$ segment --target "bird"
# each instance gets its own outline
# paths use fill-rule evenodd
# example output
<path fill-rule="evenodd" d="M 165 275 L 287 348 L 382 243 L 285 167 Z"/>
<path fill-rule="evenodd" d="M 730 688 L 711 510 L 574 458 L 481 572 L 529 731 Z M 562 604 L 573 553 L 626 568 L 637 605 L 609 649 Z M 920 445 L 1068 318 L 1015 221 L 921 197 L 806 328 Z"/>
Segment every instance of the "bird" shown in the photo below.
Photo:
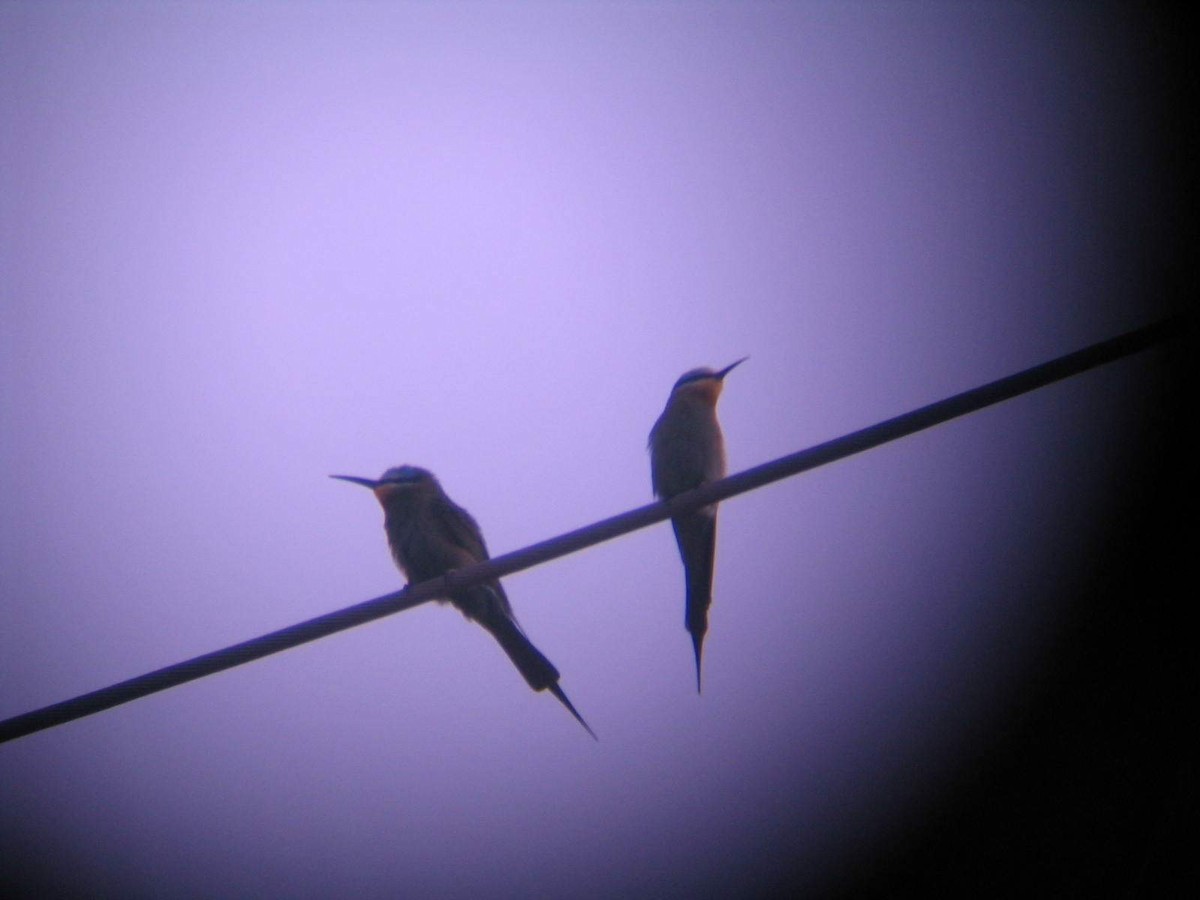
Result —
<path fill-rule="evenodd" d="M 489 556 L 480 527 L 470 513 L 452 501 L 432 472 L 416 466 L 403 465 L 387 469 L 378 480 L 338 474 L 329 477 L 371 488 L 385 512 L 384 528 L 394 561 L 411 585 L 441 576 L 451 570 L 488 560 Z M 494 578 L 454 592 L 446 599 L 468 619 L 478 623 L 492 635 L 534 691 L 549 690 L 594 739 L 599 739 L 558 685 L 560 672 L 530 641 L 519 625 L 500 580 Z"/>
<path fill-rule="evenodd" d="M 749 357 L 744 357 L 720 370 L 703 367 L 687 371 L 675 382 L 663 411 L 652 428 L 649 437 L 652 486 L 655 495 L 664 500 L 724 477 L 726 472 L 724 440 L 716 414 L 716 406 L 726 376 Z M 701 693 L 701 660 L 703 640 L 708 629 L 708 612 L 712 599 L 717 507 L 715 503 L 696 510 L 672 517 L 672 525 L 685 571 L 686 595 L 685 627 L 691 635 L 695 657 L 697 693 Z"/>

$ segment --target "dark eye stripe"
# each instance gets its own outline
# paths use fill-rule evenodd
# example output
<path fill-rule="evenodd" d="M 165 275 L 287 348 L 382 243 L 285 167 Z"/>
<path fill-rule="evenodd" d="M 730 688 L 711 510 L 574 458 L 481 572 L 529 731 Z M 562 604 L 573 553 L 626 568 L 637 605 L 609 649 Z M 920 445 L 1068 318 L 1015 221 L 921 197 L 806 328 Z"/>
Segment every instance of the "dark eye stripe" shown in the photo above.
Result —
<path fill-rule="evenodd" d="M 714 373 L 708 372 L 700 372 L 686 375 L 681 377 L 675 384 L 676 388 L 699 381 L 712 378 Z"/>
<path fill-rule="evenodd" d="M 382 480 L 388 483 L 403 484 L 417 483 L 427 477 L 427 473 L 423 470 L 414 466 L 403 466 L 387 472 Z"/>

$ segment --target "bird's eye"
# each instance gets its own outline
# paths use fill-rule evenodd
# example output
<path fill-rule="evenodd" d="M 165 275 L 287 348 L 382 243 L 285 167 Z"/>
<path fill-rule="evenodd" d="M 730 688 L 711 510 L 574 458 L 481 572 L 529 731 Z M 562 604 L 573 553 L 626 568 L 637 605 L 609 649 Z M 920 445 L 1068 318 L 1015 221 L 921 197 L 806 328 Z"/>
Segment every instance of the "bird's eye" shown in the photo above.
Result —
<path fill-rule="evenodd" d="M 675 387 L 677 388 L 697 382 L 706 378 L 712 377 L 711 372 L 701 371 L 697 371 L 688 373 L 680 377 L 676 383 Z"/>

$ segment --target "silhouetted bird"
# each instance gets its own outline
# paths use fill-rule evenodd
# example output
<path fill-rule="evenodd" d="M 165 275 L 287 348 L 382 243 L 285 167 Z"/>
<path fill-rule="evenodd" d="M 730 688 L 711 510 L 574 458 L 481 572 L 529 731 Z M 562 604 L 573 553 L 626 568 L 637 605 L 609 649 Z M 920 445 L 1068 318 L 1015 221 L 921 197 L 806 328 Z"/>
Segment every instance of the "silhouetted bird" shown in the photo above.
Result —
<path fill-rule="evenodd" d="M 674 385 L 664 410 L 650 431 L 649 446 L 651 454 L 652 484 L 655 494 L 664 500 L 725 476 L 726 464 L 723 436 L 716 416 L 716 404 L 721 392 L 725 376 L 748 356 L 722 369 L 696 368 L 682 375 Z M 686 585 L 685 625 L 692 637 L 695 657 L 697 691 L 701 690 L 701 661 L 702 645 L 708 626 L 708 611 L 711 604 L 715 546 L 717 505 L 713 504 L 671 519 L 685 571 Z"/>
<path fill-rule="evenodd" d="M 340 475 L 330 477 L 370 487 L 385 511 L 385 531 L 394 560 L 412 585 L 443 575 L 448 571 L 489 559 L 482 533 L 473 517 L 450 499 L 434 476 L 425 469 L 406 465 L 389 469 L 377 480 Z M 559 671 L 528 639 L 518 624 L 500 581 L 493 579 L 456 592 L 447 599 L 466 616 L 489 631 L 534 691 L 549 690 L 595 739 L 596 736 L 558 685 Z"/>

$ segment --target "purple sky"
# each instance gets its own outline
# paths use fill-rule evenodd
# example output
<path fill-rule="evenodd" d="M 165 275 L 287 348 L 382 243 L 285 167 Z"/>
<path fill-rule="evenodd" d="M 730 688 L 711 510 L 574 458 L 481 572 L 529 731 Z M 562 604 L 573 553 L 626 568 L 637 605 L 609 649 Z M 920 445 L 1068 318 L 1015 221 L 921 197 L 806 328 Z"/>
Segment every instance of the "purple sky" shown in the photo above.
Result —
<path fill-rule="evenodd" d="M 1147 102 L 1137 16 L 1081 4 L 855 4 L 0 3 L 0 718 L 17 714 L 397 588 L 374 499 L 326 474 L 375 475 L 400 462 L 428 467 L 478 520 L 497 554 L 650 501 L 647 433 L 682 370 L 752 357 L 730 376 L 720 409 L 732 470 L 740 470 L 1141 325 L 1161 312 L 1138 289 L 1157 265 L 1157 109 Z M 676 546 L 665 524 L 506 579 L 525 631 L 563 673 L 562 686 L 601 737 L 595 744 L 549 696 L 533 694 L 484 631 L 434 604 L 0 747 L 0 865 L 31 853 L 29 878 L 119 896 L 561 896 L 740 888 L 786 875 L 816 889 L 911 823 L 1005 726 L 1042 671 L 1060 618 L 1053 591 L 1079 578 L 1108 509 L 1105 490 L 1136 458 L 1124 442 L 1152 361 L 1139 357 L 723 504 L 704 697 L 696 697 Z"/>

